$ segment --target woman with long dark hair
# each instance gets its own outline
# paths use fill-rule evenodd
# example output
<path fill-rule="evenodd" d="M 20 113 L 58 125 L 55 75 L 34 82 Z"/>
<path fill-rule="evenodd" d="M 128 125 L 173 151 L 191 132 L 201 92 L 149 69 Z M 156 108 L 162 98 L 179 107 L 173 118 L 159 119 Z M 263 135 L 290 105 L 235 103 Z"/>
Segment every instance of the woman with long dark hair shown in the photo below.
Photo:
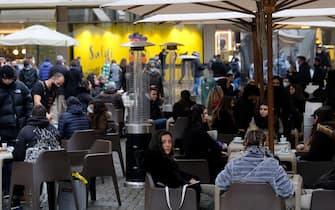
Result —
<path fill-rule="evenodd" d="M 192 188 L 196 189 L 198 200 L 200 200 L 200 193 L 201 189 L 198 180 L 193 176 L 187 173 L 180 170 L 177 163 L 174 159 L 173 148 L 173 141 L 172 134 L 167 131 L 163 131 L 159 136 L 158 141 L 151 144 L 150 150 L 146 153 L 144 161 L 144 166 L 145 170 L 151 174 L 154 181 L 157 186 L 162 185 L 174 188 L 180 187 L 186 184 L 192 184 Z"/>
<path fill-rule="evenodd" d="M 216 176 L 219 172 L 224 167 L 225 163 L 221 156 L 221 148 L 216 142 L 216 141 L 211 138 L 207 132 L 208 130 L 207 119 L 208 117 L 206 108 L 202 105 L 196 104 L 190 108 L 189 123 L 188 128 L 186 129 L 183 140 L 183 150 L 184 148 L 186 158 L 197 159 L 204 159 L 208 160 L 211 179 L 213 182 Z"/>
<path fill-rule="evenodd" d="M 94 100 L 91 108 L 93 111 L 93 113 L 89 113 L 89 116 L 91 127 L 97 134 L 105 134 L 108 128 L 108 121 L 111 117 L 111 113 L 109 112 L 108 111 L 106 106 L 103 102 L 99 100 Z"/>

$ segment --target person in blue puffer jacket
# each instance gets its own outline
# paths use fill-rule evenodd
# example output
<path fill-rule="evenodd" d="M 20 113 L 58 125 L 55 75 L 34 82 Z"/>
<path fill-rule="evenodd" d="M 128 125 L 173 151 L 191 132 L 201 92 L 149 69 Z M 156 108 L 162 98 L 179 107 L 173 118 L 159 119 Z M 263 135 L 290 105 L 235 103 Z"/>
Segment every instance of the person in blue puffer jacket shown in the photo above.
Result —
<path fill-rule="evenodd" d="M 53 66 L 49 59 L 47 59 L 49 58 L 45 59 L 43 63 L 39 66 L 39 77 L 41 81 L 44 81 L 48 79 L 49 72 L 52 66 Z"/>
<path fill-rule="evenodd" d="M 84 130 L 89 129 L 89 120 L 87 116 L 83 111 L 82 106 L 79 100 L 75 97 L 72 96 L 67 99 L 67 111 L 62 114 L 59 120 L 58 129 L 59 132 L 62 139 L 69 139 L 76 130 Z"/>

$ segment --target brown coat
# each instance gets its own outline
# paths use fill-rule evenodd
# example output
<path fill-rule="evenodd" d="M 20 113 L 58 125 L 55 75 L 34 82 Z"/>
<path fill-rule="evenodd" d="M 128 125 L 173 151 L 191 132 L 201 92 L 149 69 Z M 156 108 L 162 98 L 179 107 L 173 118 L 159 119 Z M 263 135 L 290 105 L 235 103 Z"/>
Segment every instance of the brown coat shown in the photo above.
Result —
<path fill-rule="evenodd" d="M 110 121 L 112 114 L 110 112 L 106 111 L 105 113 L 100 116 L 95 116 L 94 113 L 89 115 L 90 124 L 92 129 L 98 134 L 105 134 L 108 128 L 108 121 Z"/>

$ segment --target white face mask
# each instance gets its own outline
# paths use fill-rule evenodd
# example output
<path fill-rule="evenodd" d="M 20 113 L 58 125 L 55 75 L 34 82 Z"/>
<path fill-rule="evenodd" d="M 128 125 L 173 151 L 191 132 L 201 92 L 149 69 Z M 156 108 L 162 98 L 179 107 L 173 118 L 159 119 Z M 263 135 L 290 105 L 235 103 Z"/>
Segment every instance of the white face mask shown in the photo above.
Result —
<path fill-rule="evenodd" d="M 87 112 L 89 113 L 93 113 L 93 111 L 91 107 L 89 105 L 87 108 Z"/>
<path fill-rule="evenodd" d="M 283 82 L 283 85 L 284 87 L 288 87 L 290 83 L 288 82 Z"/>
<path fill-rule="evenodd" d="M 150 68 L 151 73 L 152 72 L 155 72 L 155 68 Z"/>

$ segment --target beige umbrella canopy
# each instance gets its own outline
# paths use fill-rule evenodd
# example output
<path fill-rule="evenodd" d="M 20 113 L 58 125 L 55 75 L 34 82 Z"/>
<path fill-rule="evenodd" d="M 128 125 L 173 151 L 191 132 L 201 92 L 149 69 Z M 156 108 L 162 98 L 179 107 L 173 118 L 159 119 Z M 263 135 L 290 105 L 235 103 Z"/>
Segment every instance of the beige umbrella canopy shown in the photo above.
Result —
<path fill-rule="evenodd" d="M 273 89 L 271 81 L 273 76 L 272 73 L 273 64 L 272 39 L 272 27 L 273 22 L 272 15 L 275 12 L 293 8 L 335 8 L 335 2 L 328 0 L 223 0 L 221 1 L 209 0 L 137 0 L 117 0 L 101 6 L 104 7 L 133 13 L 142 16 L 151 16 L 157 14 L 203 13 L 224 12 L 238 12 L 253 15 L 253 24 L 249 24 L 254 34 L 254 40 L 253 41 L 256 47 L 254 47 L 255 67 L 259 67 L 260 71 L 254 71 L 258 74 L 262 75 L 262 65 L 263 59 L 261 43 L 265 28 L 266 30 L 267 42 L 268 74 L 268 87 L 269 123 L 269 145 L 271 150 L 274 151 L 274 114 Z M 237 23 L 244 24 L 245 20 L 238 19 Z M 262 86 L 262 80 L 260 80 L 261 88 Z"/>
<path fill-rule="evenodd" d="M 116 0 L 109 3 L 101 6 L 117 10 L 121 10 L 133 13 L 142 16 L 146 16 L 159 14 L 198 13 L 219 12 L 232 11 L 253 14 L 258 10 L 256 2 L 260 2 L 263 0 L 225 0 L 221 1 L 213 0 L 135 0 Z M 277 11 L 294 8 L 300 9 L 309 8 L 335 8 L 335 2 L 331 0 L 273 0 L 276 4 L 275 11 Z M 294 17 L 294 14 L 289 15 Z"/>
<path fill-rule="evenodd" d="M 39 45 L 60 46 L 66 47 L 69 46 L 76 46 L 78 45 L 78 41 L 71 37 L 66 35 L 50 29 L 47 27 L 40 25 L 33 25 L 22 30 L 8 35 L 1 38 L 0 41 L 0 45 L 9 45 L 13 46 L 26 45 Z"/>

